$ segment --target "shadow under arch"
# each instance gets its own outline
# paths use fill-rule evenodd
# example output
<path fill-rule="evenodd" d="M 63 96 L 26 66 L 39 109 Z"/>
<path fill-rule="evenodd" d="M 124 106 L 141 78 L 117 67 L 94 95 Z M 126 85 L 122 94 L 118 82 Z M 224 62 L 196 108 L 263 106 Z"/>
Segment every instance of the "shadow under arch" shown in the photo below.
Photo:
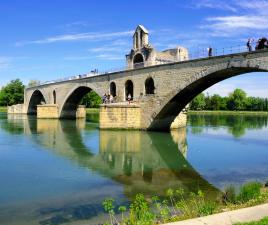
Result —
<path fill-rule="evenodd" d="M 193 81 L 190 79 L 184 87 L 179 89 L 176 94 L 172 93 L 163 101 L 164 103 L 162 108 L 156 112 L 154 112 L 155 116 L 148 129 L 149 130 L 154 130 L 169 131 L 171 124 L 177 116 L 186 106 L 189 103 L 199 94 L 208 88 L 226 79 L 236 76 L 248 73 L 257 72 L 267 72 L 268 70 L 260 68 L 256 66 L 257 67 L 232 67 L 225 69 L 218 70 L 216 69 L 210 70 L 205 73 L 202 73 L 196 76 L 196 79 Z"/>
<path fill-rule="evenodd" d="M 29 104 L 27 110 L 27 114 L 33 115 L 37 114 L 37 105 L 44 104 L 46 104 L 46 100 L 45 100 L 44 96 L 40 90 L 35 90 L 32 95 L 30 99 Z"/>
<path fill-rule="evenodd" d="M 75 119 L 76 117 L 76 112 L 79 104 L 82 100 L 83 97 L 91 91 L 93 91 L 92 88 L 85 86 L 80 86 L 73 90 L 68 96 L 64 102 L 62 107 L 60 111 L 60 118 L 71 119 Z"/>

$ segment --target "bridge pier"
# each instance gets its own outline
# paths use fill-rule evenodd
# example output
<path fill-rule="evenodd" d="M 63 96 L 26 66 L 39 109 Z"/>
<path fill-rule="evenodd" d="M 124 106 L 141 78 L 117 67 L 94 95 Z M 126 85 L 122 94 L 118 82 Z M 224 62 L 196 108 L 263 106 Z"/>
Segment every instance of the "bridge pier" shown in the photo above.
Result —
<path fill-rule="evenodd" d="M 57 104 L 46 104 L 42 105 L 37 105 L 37 118 L 44 119 L 58 119 L 59 117 L 59 108 Z"/>
<path fill-rule="evenodd" d="M 141 122 L 141 109 L 139 105 L 133 104 L 127 104 L 123 103 L 121 104 L 109 104 L 101 105 L 100 108 L 100 114 L 99 125 L 100 129 L 142 129 Z"/>
<path fill-rule="evenodd" d="M 147 116 L 142 114 L 145 113 L 138 104 L 133 103 L 129 104 L 125 103 L 119 103 L 115 104 L 100 105 L 100 114 L 99 125 L 100 129 L 129 129 L 148 130 L 148 123 L 143 119 Z M 187 112 L 181 112 L 175 119 L 171 125 L 170 129 L 177 129 L 186 126 L 187 120 Z"/>
<path fill-rule="evenodd" d="M 60 118 L 60 115 L 59 108 L 58 104 L 45 104 L 43 105 L 37 105 L 37 118 L 40 119 L 56 119 Z M 86 116 L 86 111 L 85 106 L 81 105 L 79 105 L 76 111 L 74 119 L 77 118 L 85 118 Z"/>
<path fill-rule="evenodd" d="M 170 129 L 178 129 L 186 126 L 187 122 L 187 112 L 185 111 L 183 111 L 180 113 L 179 114 L 172 123 L 170 127 Z"/>
<path fill-rule="evenodd" d="M 27 112 L 26 108 L 24 104 L 15 104 L 17 105 L 8 106 L 7 109 L 8 114 L 27 114 Z"/>

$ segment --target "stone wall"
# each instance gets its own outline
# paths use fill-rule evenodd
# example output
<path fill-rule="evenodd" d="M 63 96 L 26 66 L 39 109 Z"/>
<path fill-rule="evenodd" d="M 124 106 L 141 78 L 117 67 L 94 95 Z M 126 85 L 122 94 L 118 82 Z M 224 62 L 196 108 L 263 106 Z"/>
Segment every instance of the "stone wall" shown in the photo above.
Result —
<path fill-rule="evenodd" d="M 185 112 L 181 112 L 175 119 L 172 123 L 170 127 L 170 129 L 177 129 L 183 127 L 185 127 L 187 123 L 187 113 Z"/>
<path fill-rule="evenodd" d="M 141 111 L 139 106 L 132 104 L 112 104 L 108 105 L 101 105 L 100 110 L 100 118 L 99 125 L 101 129 L 140 129 Z"/>
<path fill-rule="evenodd" d="M 85 118 L 86 116 L 86 109 L 84 105 L 79 105 L 76 112 L 76 118 Z"/>
<path fill-rule="evenodd" d="M 47 104 L 45 105 L 38 105 L 37 108 L 37 118 L 39 118 L 54 119 L 59 118 L 59 108 L 57 104 Z"/>
<path fill-rule="evenodd" d="M 7 112 L 9 113 L 7 114 L 26 114 L 26 112 L 24 104 L 18 104 L 16 105 L 8 106 Z"/>

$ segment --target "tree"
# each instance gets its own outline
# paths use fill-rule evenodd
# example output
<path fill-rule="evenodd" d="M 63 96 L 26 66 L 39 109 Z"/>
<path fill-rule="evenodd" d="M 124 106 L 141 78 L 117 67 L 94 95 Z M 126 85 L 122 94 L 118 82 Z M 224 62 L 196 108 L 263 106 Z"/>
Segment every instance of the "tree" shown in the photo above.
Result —
<path fill-rule="evenodd" d="M 13 80 L 1 89 L 0 94 L 0 105 L 4 106 L 8 105 L 12 105 L 16 104 L 23 103 L 24 97 L 24 87 L 25 87 L 22 82 L 18 79 L 14 80 Z"/>
<path fill-rule="evenodd" d="M 85 105 L 88 108 L 95 108 L 99 107 L 99 106 L 102 102 L 101 98 L 96 92 L 92 91 L 91 91 L 86 95 L 84 96 L 81 102 L 81 104 Z"/>
<path fill-rule="evenodd" d="M 210 99 L 211 109 L 214 110 L 220 110 L 222 107 L 222 99 L 220 95 L 214 94 Z"/>
<path fill-rule="evenodd" d="M 197 95 L 192 101 L 190 105 L 190 109 L 195 110 L 202 110 L 204 109 L 206 104 L 205 101 L 205 96 L 202 92 L 201 94 Z"/>
<path fill-rule="evenodd" d="M 241 89 L 235 89 L 234 92 L 229 95 L 228 103 L 227 103 L 229 111 L 230 110 L 245 110 L 247 99 L 246 92 Z"/>

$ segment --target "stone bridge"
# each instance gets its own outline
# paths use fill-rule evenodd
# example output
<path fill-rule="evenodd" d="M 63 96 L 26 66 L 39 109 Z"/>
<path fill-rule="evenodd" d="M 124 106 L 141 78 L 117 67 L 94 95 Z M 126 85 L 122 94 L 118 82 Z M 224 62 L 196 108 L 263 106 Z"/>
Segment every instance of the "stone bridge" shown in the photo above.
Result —
<path fill-rule="evenodd" d="M 80 102 L 84 95 L 93 90 L 100 96 L 107 92 L 116 97 L 116 103 L 102 105 L 100 112 L 100 128 L 132 128 L 150 130 L 168 130 L 171 124 L 186 105 L 197 95 L 214 84 L 231 77 L 250 72 L 259 72 L 268 71 L 268 50 L 258 50 L 260 51 L 249 52 L 192 60 L 145 67 L 81 78 L 26 88 L 25 92 L 24 113 L 32 114 L 37 112 L 37 104 L 40 111 L 40 118 L 74 118 L 78 117 L 77 110 Z M 132 100 L 130 104 L 125 100 L 130 93 Z"/>

